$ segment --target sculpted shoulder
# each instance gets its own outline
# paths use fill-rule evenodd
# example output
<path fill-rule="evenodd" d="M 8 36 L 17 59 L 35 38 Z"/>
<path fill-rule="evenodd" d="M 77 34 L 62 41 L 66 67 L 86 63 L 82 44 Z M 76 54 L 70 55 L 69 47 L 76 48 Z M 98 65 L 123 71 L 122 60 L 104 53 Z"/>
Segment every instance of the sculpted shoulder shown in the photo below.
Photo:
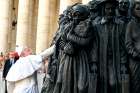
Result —
<path fill-rule="evenodd" d="M 100 17 L 96 17 L 92 22 L 92 24 L 93 26 L 101 24 L 101 22 L 102 18 Z"/>

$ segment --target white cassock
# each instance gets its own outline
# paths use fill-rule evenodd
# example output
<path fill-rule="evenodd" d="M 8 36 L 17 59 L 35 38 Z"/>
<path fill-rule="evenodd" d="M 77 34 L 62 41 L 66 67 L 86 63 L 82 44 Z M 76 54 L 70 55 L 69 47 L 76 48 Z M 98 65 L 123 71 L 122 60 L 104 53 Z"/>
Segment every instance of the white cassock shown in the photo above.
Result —
<path fill-rule="evenodd" d="M 42 61 L 42 57 L 38 55 L 30 55 L 26 57 L 20 57 L 18 61 L 17 59 L 17 61 L 10 69 L 6 78 L 8 80 L 6 81 L 13 82 L 15 83 L 15 87 L 13 91 L 13 93 L 39 93 L 38 90 L 37 82 L 36 71 L 37 70 L 41 67 Z"/>
<path fill-rule="evenodd" d="M 51 48 L 47 50 L 46 50 L 39 55 L 30 55 L 26 57 L 20 57 L 18 61 L 17 59 L 17 61 L 10 69 L 7 75 L 6 80 L 10 82 L 15 83 L 15 86 L 13 90 L 13 93 L 39 93 L 37 83 L 37 75 L 36 71 L 41 67 L 42 63 L 42 55 L 44 58 L 44 55 L 47 56 L 51 55 L 53 53 L 54 49 L 54 48 L 55 47 Z"/>

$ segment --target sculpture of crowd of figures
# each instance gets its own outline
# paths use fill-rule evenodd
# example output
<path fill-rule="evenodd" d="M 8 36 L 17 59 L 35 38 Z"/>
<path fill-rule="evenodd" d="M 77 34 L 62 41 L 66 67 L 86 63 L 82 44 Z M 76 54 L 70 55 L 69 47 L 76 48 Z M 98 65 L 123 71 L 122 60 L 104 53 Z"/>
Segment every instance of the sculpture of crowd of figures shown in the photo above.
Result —
<path fill-rule="evenodd" d="M 68 7 L 60 16 L 59 21 L 59 27 L 57 31 L 53 40 L 52 45 L 56 44 L 55 52 L 49 58 L 49 62 L 48 71 L 44 80 L 43 88 L 42 89 L 42 93 L 140 93 L 140 0 L 131 0 L 133 1 L 125 0 L 92 0 L 86 5 L 79 3 L 73 5 Z"/>

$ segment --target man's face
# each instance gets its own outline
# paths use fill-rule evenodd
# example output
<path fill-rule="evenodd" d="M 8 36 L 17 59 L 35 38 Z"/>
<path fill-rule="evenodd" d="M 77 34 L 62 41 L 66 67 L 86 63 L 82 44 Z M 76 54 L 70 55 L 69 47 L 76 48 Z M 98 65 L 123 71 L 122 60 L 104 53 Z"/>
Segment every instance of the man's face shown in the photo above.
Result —
<path fill-rule="evenodd" d="M 32 53 L 31 49 L 30 48 L 26 48 L 23 52 L 24 52 L 25 56 L 31 55 Z"/>
<path fill-rule="evenodd" d="M 32 50 L 29 48 L 25 48 L 21 53 L 21 55 L 19 56 L 25 57 L 32 54 Z"/>
<path fill-rule="evenodd" d="M 129 0 L 119 0 L 119 10 L 124 11 L 128 11 L 130 4 Z"/>
<path fill-rule="evenodd" d="M 105 16 L 110 17 L 114 16 L 115 14 L 115 12 L 116 6 L 115 6 L 111 3 L 106 3 L 105 6 Z"/>
<path fill-rule="evenodd" d="M 9 54 L 9 58 L 15 58 L 15 56 L 14 52 L 10 52 Z"/>
<path fill-rule="evenodd" d="M 134 8 L 134 12 L 135 16 L 140 18 L 140 3 L 138 4 L 136 4 Z"/>

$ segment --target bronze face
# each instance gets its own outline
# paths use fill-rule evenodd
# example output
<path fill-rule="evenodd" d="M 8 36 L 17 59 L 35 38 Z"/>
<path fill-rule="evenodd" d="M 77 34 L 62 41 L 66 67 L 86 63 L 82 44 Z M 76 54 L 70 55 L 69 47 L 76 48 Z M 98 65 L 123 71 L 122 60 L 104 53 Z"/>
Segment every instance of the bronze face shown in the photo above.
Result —
<path fill-rule="evenodd" d="M 130 4 L 129 0 L 119 0 L 119 10 L 124 11 L 128 11 Z"/>
<path fill-rule="evenodd" d="M 114 4 L 110 3 L 106 3 L 105 6 L 105 16 L 110 17 L 114 16 L 115 14 L 116 5 L 115 7 Z"/>
<path fill-rule="evenodd" d="M 134 8 L 134 14 L 136 17 L 140 17 L 140 3 L 137 3 Z"/>

